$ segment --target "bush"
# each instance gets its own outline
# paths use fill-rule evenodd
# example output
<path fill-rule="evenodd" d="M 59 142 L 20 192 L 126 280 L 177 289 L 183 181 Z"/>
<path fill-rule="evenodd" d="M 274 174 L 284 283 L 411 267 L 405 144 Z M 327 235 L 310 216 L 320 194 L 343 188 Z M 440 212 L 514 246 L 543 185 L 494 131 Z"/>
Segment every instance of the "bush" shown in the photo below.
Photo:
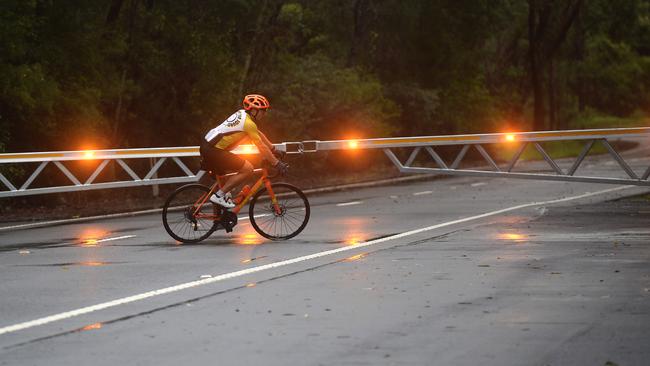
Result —
<path fill-rule="evenodd" d="M 589 41 L 587 47 L 587 57 L 584 63 L 578 68 L 585 85 L 585 95 L 588 105 L 604 113 L 619 116 L 626 116 L 633 112 L 638 106 L 646 104 L 650 100 L 649 91 L 647 86 L 650 81 L 650 58 L 640 56 L 628 45 L 624 43 L 617 43 L 604 36 L 599 36 Z"/>
<path fill-rule="evenodd" d="M 394 132 L 396 128 L 389 122 L 401 113 L 396 104 L 385 97 L 381 83 L 375 77 L 356 68 L 343 68 L 338 66 L 330 59 L 321 55 L 315 55 L 302 58 L 284 54 L 273 73 L 259 89 L 270 96 L 273 111 L 269 116 L 271 123 L 271 129 L 276 140 L 334 139 L 387 136 Z"/>

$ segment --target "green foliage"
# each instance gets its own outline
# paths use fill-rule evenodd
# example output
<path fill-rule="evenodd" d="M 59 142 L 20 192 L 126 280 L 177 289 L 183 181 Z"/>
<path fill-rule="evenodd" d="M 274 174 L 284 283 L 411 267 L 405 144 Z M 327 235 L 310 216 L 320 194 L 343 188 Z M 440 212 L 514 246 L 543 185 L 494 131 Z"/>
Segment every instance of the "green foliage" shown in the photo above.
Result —
<path fill-rule="evenodd" d="M 587 129 L 610 128 L 618 128 L 635 127 L 650 126 L 650 118 L 646 117 L 643 112 L 637 111 L 629 116 L 627 117 L 619 117 L 600 113 L 592 109 L 589 109 L 578 115 L 573 122 L 573 127 L 577 129 Z"/>
<path fill-rule="evenodd" d="M 270 117 L 276 134 L 291 139 L 303 139 L 307 138 L 324 139 L 342 138 L 347 136 L 372 137 L 389 135 L 394 128 L 387 122 L 399 115 L 399 111 L 395 104 L 384 96 L 381 83 L 371 75 L 355 68 L 341 68 L 328 58 L 322 55 L 315 55 L 303 58 L 285 54 L 277 65 L 277 73 L 261 89 L 267 91 L 271 99 L 274 111 Z"/>
<path fill-rule="evenodd" d="M 587 93 L 589 104 L 601 111 L 619 116 L 626 116 L 649 101 L 650 69 L 650 57 L 643 57 L 639 55 L 627 43 L 618 43 L 605 36 L 601 35 L 590 40 L 586 47 L 588 56 L 580 68 L 581 76 L 588 86 Z"/>
<path fill-rule="evenodd" d="M 276 140 L 490 132 L 506 121 L 523 130 L 532 116 L 528 29 L 528 0 L 380 0 L 228 0 L 209 2 L 106 0 L 91 2 L 59 2 L 28 0 L 0 0 L 0 150 L 10 151 L 179 145 L 196 145 L 204 132 L 239 107 L 242 92 L 268 93 L 273 107 L 266 130 Z M 635 112 L 650 113 L 650 0 L 617 1 L 591 0 L 585 4 L 554 56 L 554 77 L 544 68 L 543 87 L 557 99 L 552 107 L 547 100 L 546 107 L 557 113 L 560 127 L 586 127 L 589 113 L 626 117 Z M 552 32 L 560 31 L 557 18 L 552 18 Z"/>
<path fill-rule="evenodd" d="M 447 128 L 457 133 L 480 132 L 484 133 L 494 131 L 497 122 L 493 99 L 481 79 L 470 79 L 468 80 L 461 80 L 453 83 L 442 92 L 439 118 L 447 124 Z"/>

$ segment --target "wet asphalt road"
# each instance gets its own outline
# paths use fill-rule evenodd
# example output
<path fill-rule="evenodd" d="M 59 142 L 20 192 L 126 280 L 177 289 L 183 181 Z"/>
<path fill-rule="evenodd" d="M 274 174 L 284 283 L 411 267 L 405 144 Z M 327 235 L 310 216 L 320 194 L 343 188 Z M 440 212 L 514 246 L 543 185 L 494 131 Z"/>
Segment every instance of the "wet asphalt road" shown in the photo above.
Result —
<path fill-rule="evenodd" d="M 344 247 L 351 249 L 111 307 L 0 335 L 0 365 L 146 365 L 207 364 L 230 365 L 575 365 L 648 365 L 650 350 L 650 200 L 625 197 L 650 191 L 646 188 L 621 189 L 604 185 L 493 179 L 453 178 L 311 196 L 312 218 L 305 232 L 288 242 L 268 242 L 257 236 L 248 222 L 242 221 L 231 236 L 221 232 L 199 245 L 178 245 L 166 235 L 157 214 L 22 230 L 0 231 L 0 328 L 193 281 Z M 614 188 L 618 190 L 569 201 L 534 205 L 455 224 L 451 221 L 524 204 L 570 197 Z M 614 174 L 615 165 L 598 163 L 590 167 L 595 173 Z M 376 244 L 362 247 L 358 244 L 375 240 Z M 427 231 L 407 233 L 411 230 L 429 227 Z M 640 157 L 638 169 L 648 160 Z"/>

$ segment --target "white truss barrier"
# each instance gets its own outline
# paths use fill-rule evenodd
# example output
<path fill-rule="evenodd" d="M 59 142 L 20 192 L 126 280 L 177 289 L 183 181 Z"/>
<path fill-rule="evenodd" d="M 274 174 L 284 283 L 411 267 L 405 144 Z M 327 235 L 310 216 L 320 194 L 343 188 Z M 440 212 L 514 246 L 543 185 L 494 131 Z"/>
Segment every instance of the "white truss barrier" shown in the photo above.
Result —
<path fill-rule="evenodd" d="M 180 159 L 184 157 L 199 157 L 199 147 L 195 146 L 185 147 L 151 148 L 98 150 L 16 153 L 0 154 L 0 197 L 13 197 L 49 193 L 56 193 L 89 190 L 167 184 L 196 182 L 206 173 L 200 170 L 195 173 Z M 69 179 L 71 184 L 62 186 L 32 187 L 34 182 L 48 165 L 53 165 Z M 30 176 L 20 185 L 12 183 L 3 173 L 2 168 L 12 164 L 24 165 L 28 163 L 40 163 Z M 99 183 L 95 181 L 106 168 L 110 162 L 114 162 L 132 179 Z M 65 164 L 67 162 L 100 162 L 89 177 L 83 180 L 73 174 Z M 170 162 L 182 170 L 183 174 L 178 176 L 157 178 L 160 169 L 165 162 Z M 151 165 L 147 173 L 141 176 L 128 164 L 143 159 L 150 161 Z M 232 151 L 237 154 L 259 154 L 257 148 L 252 145 L 242 145 Z M 288 144 L 292 154 L 298 152 L 299 144 L 283 143 L 275 145 L 278 150 L 287 151 Z"/>
<path fill-rule="evenodd" d="M 290 154 L 308 152 L 359 149 L 381 149 L 402 173 L 417 173 L 547 180 L 650 186 L 650 156 L 648 166 L 643 172 L 635 172 L 609 142 L 620 139 L 642 139 L 644 144 L 650 144 L 650 128 L 620 128 L 611 129 L 532 132 L 406 137 L 348 140 L 288 142 L 274 145 L 279 149 Z M 179 158 L 199 156 L 199 147 L 182 147 L 46 152 L 0 154 L 0 198 L 39 194 L 164 184 L 194 182 L 201 178 L 205 172 L 201 171 L 194 172 Z M 628 177 L 620 178 L 575 175 L 578 169 L 592 148 L 597 143 L 602 144 Z M 540 143 L 570 140 L 584 141 L 585 145 L 570 168 L 565 171 L 558 164 L 544 149 Z M 534 146 L 553 173 L 523 172 L 512 171 L 528 145 Z M 56 166 L 70 181 L 70 185 L 46 187 L 31 187 L 34 182 L 49 164 Z M 22 184 L 13 184 L 3 173 L 3 168 L 11 164 L 40 163 Z M 132 179 L 120 181 L 98 183 L 94 182 L 112 160 Z M 517 144 L 518 148 L 508 163 L 501 166 L 496 162 L 485 148 L 486 143 L 500 148 Z M 63 162 L 98 161 L 99 164 L 90 176 L 82 182 Z M 489 170 L 483 170 L 462 168 L 461 164 L 467 153 L 472 148 L 476 149 L 488 164 Z M 435 150 L 435 146 L 461 145 L 459 153 L 451 163 L 447 164 Z M 181 176 L 158 178 L 157 174 L 162 165 L 170 160 L 185 173 Z M 148 159 L 152 162 L 149 171 L 141 177 L 127 163 L 138 159 Z M 438 167 L 412 166 L 419 153 L 424 150 Z M 406 162 L 402 162 L 394 152 L 395 148 L 413 148 Z M 257 149 L 251 145 L 242 145 L 232 152 L 239 154 L 258 154 Z"/>
<path fill-rule="evenodd" d="M 613 140 L 630 139 L 641 140 L 645 146 L 650 145 L 650 128 L 641 127 L 639 128 L 625 128 L 555 131 L 461 135 L 406 137 L 375 139 L 303 142 L 305 149 L 308 145 L 317 151 L 345 149 L 382 149 L 391 161 L 402 173 L 439 174 L 467 176 L 512 178 L 543 180 L 650 186 L 650 155 L 645 163 L 649 165 L 643 172 L 636 173 L 609 142 Z M 627 176 L 626 178 L 618 178 L 576 175 L 577 171 L 592 148 L 597 143 L 601 143 Z M 565 172 L 545 150 L 540 142 L 583 141 L 585 145 L 571 166 Z M 523 152 L 529 145 L 533 146 L 552 170 L 552 174 L 513 171 Z M 517 150 L 506 165 L 500 167 L 484 147 L 485 144 L 492 144 L 500 148 L 517 144 Z M 488 164 L 489 170 L 468 169 L 460 166 L 467 153 L 472 148 L 476 149 Z M 434 149 L 435 146 L 447 146 L 458 145 L 462 147 L 451 164 L 447 164 Z M 437 166 L 436 168 L 413 166 L 415 159 L 423 149 Z M 396 148 L 414 148 L 405 162 L 401 161 L 391 149 Z"/>

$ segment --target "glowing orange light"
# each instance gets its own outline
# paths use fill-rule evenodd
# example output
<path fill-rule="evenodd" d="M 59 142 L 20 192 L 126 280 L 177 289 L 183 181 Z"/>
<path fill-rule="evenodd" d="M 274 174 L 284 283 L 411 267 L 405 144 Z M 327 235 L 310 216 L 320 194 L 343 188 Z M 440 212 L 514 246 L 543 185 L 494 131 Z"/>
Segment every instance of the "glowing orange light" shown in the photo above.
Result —
<path fill-rule="evenodd" d="M 345 244 L 353 246 L 354 245 L 356 245 L 362 242 L 363 242 L 363 238 L 357 235 L 353 235 L 345 239 Z"/>
<path fill-rule="evenodd" d="M 515 135 L 513 134 L 509 134 L 505 135 L 505 140 L 509 142 L 511 142 L 515 141 Z"/>
<path fill-rule="evenodd" d="M 348 148 L 353 149 L 357 149 L 358 147 L 358 141 L 354 140 L 350 140 L 349 142 L 348 140 Z"/>
<path fill-rule="evenodd" d="M 106 264 L 107 263 L 96 261 L 89 261 L 85 262 L 81 262 L 81 265 L 88 266 L 102 266 Z"/>
<path fill-rule="evenodd" d="M 253 146 L 251 145 L 242 145 L 243 150 L 245 154 L 249 154 L 253 153 Z"/>
<path fill-rule="evenodd" d="M 105 237 L 109 234 L 107 231 L 100 229 L 92 229 L 92 228 L 84 231 L 79 237 L 81 243 L 80 245 L 84 247 L 94 247 L 99 245 L 99 240 Z"/>
<path fill-rule="evenodd" d="M 366 253 L 362 253 L 360 254 L 359 254 L 346 258 L 345 261 L 354 261 L 359 260 L 363 258 L 368 254 Z"/>
<path fill-rule="evenodd" d="M 88 325 L 87 325 L 82 328 L 82 330 L 86 331 L 88 330 L 92 330 L 101 329 L 103 325 L 102 323 L 96 323 Z"/>
<path fill-rule="evenodd" d="M 508 240 L 516 242 L 523 242 L 527 239 L 526 235 L 514 233 L 502 233 L 497 236 L 500 239 L 504 240 Z"/>
<path fill-rule="evenodd" d="M 346 245 L 351 246 L 357 245 L 366 241 L 371 236 L 367 231 L 367 227 L 370 224 L 371 220 L 365 217 L 347 217 L 345 218 L 337 219 L 332 223 L 339 227 L 342 235 L 341 242 Z"/>
<path fill-rule="evenodd" d="M 249 225 L 244 225 L 245 232 L 237 236 L 235 240 L 236 243 L 242 245 L 258 245 L 263 243 L 263 238 Z"/>
<path fill-rule="evenodd" d="M 99 243 L 97 239 L 87 239 L 83 241 L 82 245 L 85 246 L 95 246 Z"/>
<path fill-rule="evenodd" d="M 85 151 L 83 154 L 84 159 L 93 159 L 95 154 L 95 152 L 93 151 Z"/>

